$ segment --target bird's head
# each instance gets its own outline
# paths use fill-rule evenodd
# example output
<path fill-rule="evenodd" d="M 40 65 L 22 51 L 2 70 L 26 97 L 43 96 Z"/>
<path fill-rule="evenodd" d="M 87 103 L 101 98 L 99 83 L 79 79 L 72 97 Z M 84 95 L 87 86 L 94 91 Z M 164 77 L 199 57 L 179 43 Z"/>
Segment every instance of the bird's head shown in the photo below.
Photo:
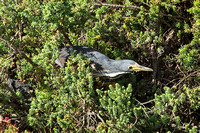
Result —
<path fill-rule="evenodd" d="M 153 71 L 153 69 L 146 67 L 140 65 L 134 61 L 130 60 L 118 60 L 117 62 L 120 69 L 127 72 L 138 71 Z"/>

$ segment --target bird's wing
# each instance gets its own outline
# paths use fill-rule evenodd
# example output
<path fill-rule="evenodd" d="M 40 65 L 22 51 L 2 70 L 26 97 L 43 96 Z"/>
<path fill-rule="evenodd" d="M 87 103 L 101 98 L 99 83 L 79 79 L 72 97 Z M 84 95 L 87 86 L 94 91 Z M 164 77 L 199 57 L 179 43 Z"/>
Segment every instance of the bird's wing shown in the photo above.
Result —
<path fill-rule="evenodd" d="M 60 54 L 59 58 L 55 60 L 55 63 L 60 66 L 63 67 L 64 67 L 64 65 L 67 60 L 67 59 L 72 53 L 75 54 L 75 55 L 80 53 L 81 54 L 84 56 L 85 56 L 90 59 L 91 63 L 94 63 L 96 67 L 96 69 L 94 70 L 98 71 L 105 70 L 103 69 L 107 67 L 104 65 L 106 60 L 111 60 L 108 57 L 103 54 L 92 48 L 87 47 L 83 46 L 65 46 L 65 47 L 61 49 L 59 53 L 60 53 Z"/>

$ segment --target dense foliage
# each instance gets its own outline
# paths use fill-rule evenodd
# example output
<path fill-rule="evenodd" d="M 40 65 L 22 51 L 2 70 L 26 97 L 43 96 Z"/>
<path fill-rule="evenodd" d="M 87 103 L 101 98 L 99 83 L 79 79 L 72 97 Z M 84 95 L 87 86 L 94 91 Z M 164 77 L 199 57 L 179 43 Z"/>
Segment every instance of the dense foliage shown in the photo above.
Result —
<path fill-rule="evenodd" d="M 14 0 L 0 0 L 0 83 L 0 130 L 7 132 L 27 131 L 34 132 L 60 132 L 64 131 L 87 132 L 188 132 L 194 133 L 200 130 L 200 47 L 200 0 L 97 0 Z M 90 72 L 89 60 L 79 55 L 75 57 L 71 56 L 68 60 L 65 68 L 60 68 L 55 65 L 55 60 L 59 56 L 58 47 L 63 45 L 84 46 L 92 47 L 113 59 L 129 59 L 137 61 L 140 64 L 153 68 L 154 72 L 141 72 L 125 75 L 118 79 L 112 80 L 101 78 L 93 78 Z M 9 79 L 13 79 L 17 83 L 23 82 L 24 87 L 31 86 L 33 90 L 30 93 L 31 97 L 27 100 L 24 92 L 9 85 Z"/>

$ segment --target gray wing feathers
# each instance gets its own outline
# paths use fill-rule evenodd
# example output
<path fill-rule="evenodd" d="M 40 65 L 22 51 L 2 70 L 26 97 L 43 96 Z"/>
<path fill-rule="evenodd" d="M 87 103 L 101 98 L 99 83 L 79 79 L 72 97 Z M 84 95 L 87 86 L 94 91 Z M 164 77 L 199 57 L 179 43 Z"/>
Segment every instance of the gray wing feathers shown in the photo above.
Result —
<path fill-rule="evenodd" d="M 60 62 L 62 61 L 59 60 L 59 58 L 55 60 L 55 63 L 61 67 L 64 67 L 64 64 Z"/>
<path fill-rule="evenodd" d="M 95 66 L 97 67 L 96 70 L 103 70 L 103 68 L 101 67 L 105 67 L 107 66 L 102 66 L 102 64 L 104 64 L 104 61 L 106 65 L 107 63 L 105 62 L 109 62 L 111 59 L 108 58 L 108 57 L 92 48 L 87 47 L 83 46 L 76 46 L 70 47 L 72 46 L 67 46 L 63 48 L 62 48 L 59 53 L 60 53 L 60 54 L 59 58 L 55 60 L 55 63 L 61 67 L 64 67 L 68 57 L 72 54 L 71 53 L 77 54 L 79 53 L 83 55 L 84 56 L 85 56 L 90 59 L 91 63 L 95 63 L 96 64 Z"/>

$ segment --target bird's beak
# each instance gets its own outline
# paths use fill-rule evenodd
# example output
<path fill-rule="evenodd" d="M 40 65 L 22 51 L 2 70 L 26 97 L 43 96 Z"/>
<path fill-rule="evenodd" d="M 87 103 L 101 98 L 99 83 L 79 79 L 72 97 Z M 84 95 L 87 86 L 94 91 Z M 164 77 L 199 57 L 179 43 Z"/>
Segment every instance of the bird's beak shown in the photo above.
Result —
<path fill-rule="evenodd" d="M 135 66 L 130 66 L 129 69 L 133 71 L 153 71 L 153 69 L 139 65 L 133 65 Z"/>

